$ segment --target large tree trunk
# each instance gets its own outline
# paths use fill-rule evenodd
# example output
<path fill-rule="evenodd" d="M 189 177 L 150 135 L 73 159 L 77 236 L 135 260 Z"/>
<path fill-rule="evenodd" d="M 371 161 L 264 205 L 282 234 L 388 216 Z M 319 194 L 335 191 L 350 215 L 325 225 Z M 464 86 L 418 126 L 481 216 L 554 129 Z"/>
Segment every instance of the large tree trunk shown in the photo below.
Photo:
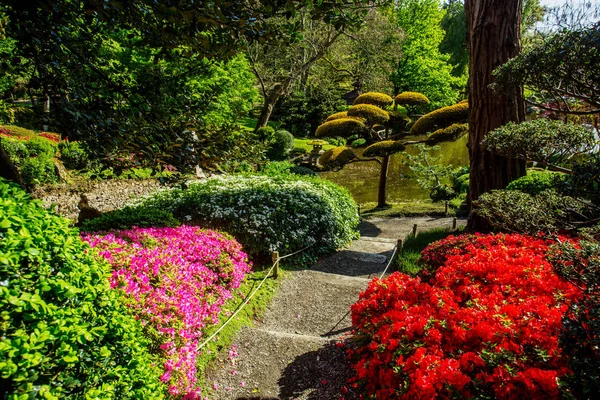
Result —
<path fill-rule="evenodd" d="M 284 82 L 280 84 L 276 84 L 271 91 L 264 101 L 264 105 L 257 123 L 256 128 L 257 129 L 267 126 L 272 113 L 275 106 L 280 97 L 287 94 L 291 88 L 294 78 L 295 77 L 288 77 Z"/>
<path fill-rule="evenodd" d="M 487 222 L 473 214 L 472 203 L 482 194 L 493 189 L 504 189 L 510 181 L 525 175 L 525 162 L 516 159 L 503 157 L 493 154 L 482 147 L 481 142 L 488 132 L 511 121 L 519 122 L 524 120 L 525 107 L 523 102 L 516 97 L 493 94 L 488 86 L 493 83 L 492 71 L 518 54 L 521 50 L 520 29 L 522 4 L 522 0 L 465 0 L 465 10 L 467 18 L 467 39 L 469 54 L 469 140 L 468 144 L 470 157 L 469 227 L 470 231 L 484 231 L 488 229 Z"/>
<path fill-rule="evenodd" d="M 5 152 L 0 139 L 0 177 L 5 178 L 8 180 L 14 181 L 22 186 L 22 182 L 18 171 L 10 159 L 7 153 Z"/>

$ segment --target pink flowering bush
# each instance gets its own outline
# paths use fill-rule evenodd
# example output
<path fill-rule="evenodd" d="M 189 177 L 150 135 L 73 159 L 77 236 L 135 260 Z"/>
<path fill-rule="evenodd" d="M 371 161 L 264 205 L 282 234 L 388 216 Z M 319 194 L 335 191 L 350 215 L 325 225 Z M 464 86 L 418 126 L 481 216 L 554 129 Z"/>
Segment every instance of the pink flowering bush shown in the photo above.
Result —
<path fill-rule="evenodd" d="M 239 287 L 245 275 L 250 269 L 246 254 L 241 251 L 241 245 L 230 237 L 214 231 L 188 226 L 183 226 L 176 228 L 138 228 L 113 232 L 107 235 L 84 234 L 83 238 L 103 256 L 113 267 L 110 283 L 113 288 L 119 288 L 124 291 L 130 307 L 146 328 L 146 333 L 165 356 L 164 372 L 160 379 L 169 385 L 169 394 L 189 398 L 200 398 L 200 390 L 196 385 L 196 359 L 199 354 L 197 348 L 202 339 L 204 328 L 218 323 L 217 317 L 225 301 L 232 298 L 232 290 Z"/>

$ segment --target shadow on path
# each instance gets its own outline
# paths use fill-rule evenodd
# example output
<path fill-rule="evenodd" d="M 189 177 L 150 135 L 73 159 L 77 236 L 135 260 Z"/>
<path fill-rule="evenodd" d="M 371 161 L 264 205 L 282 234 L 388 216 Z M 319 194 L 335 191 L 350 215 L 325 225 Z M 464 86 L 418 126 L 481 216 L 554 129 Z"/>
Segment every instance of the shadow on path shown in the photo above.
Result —
<path fill-rule="evenodd" d="M 296 357 L 293 361 L 285 367 L 278 382 L 280 390 L 279 395 L 280 400 L 289 400 L 301 398 L 311 400 L 336 399 L 340 397 L 340 391 L 347 381 L 354 374 L 346 358 L 345 349 L 337 347 L 334 342 L 329 342 L 316 351 L 309 352 Z M 349 391 L 342 396 L 348 400 L 358 399 L 356 394 Z"/>

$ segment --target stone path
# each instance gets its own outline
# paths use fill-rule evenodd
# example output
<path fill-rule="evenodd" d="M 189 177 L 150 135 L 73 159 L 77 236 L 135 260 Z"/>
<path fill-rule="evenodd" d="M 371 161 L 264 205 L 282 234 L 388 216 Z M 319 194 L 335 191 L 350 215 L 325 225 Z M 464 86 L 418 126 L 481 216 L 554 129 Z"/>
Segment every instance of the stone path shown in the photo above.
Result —
<path fill-rule="evenodd" d="M 327 400 L 340 398 L 340 391 L 352 373 L 345 358 L 344 350 L 334 344 L 351 330 L 350 306 L 357 301 L 359 293 L 365 289 L 371 278 L 382 273 L 399 238 L 404 239 L 412 230 L 414 223 L 418 224 L 420 230 L 452 225 L 452 218 L 422 218 L 369 219 L 360 223 L 361 239 L 354 242 L 347 248 L 325 258 L 309 270 L 293 271 L 283 283 L 261 321 L 257 322 L 255 327 L 245 328 L 236 337 L 234 349 L 239 355 L 230 359 L 223 355 L 206 375 L 209 386 L 215 385 L 216 389 L 211 391 L 210 399 L 296 399 Z M 347 400 L 358 398 L 350 390 L 342 396 Z"/>

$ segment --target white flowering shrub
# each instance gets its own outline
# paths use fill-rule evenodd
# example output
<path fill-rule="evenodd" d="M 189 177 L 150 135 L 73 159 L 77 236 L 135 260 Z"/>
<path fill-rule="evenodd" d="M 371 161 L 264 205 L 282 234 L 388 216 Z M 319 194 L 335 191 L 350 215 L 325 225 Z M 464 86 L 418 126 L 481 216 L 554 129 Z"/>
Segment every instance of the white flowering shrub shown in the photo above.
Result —
<path fill-rule="evenodd" d="M 139 206 L 171 211 L 175 217 L 185 222 L 192 221 L 206 227 L 212 227 L 227 231 L 236 237 L 250 254 L 267 254 L 275 249 L 284 255 L 315 243 L 304 255 L 314 257 L 337 249 L 345 245 L 358 236 L 356 229 L 359 222 L 356 204 L 347 190 L 330 182 L 317 178 L 294 176 L 231 175 L 212 178 L 206 181 L 190 184 L 187 189 L 174 189 L 164 190 L 142 200 Z"/>

